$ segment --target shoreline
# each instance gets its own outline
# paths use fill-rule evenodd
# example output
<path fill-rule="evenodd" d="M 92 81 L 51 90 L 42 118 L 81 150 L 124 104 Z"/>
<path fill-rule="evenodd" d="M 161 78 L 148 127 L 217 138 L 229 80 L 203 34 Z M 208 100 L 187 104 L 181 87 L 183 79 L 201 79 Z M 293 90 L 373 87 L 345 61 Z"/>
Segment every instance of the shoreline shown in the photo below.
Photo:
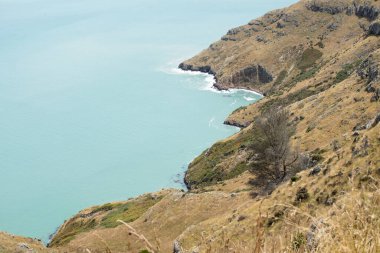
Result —
<path fill-rule="evenodd" d="M 214 74 L 207 73 L 200 71 L 184 70 L 178 67 L 173 70 L 178 71 L 183 74 L 198 75 L 202 75 L 206 77 L 206 78 L 210 78 L 210 82 L 211 86 L 207 89 L 212 92 L 223 93 L 227 94 L 232 93 L 237 91 L 241 91 L 260 96 L 260 99 L 266 96 L 256 91 L 251 90 L 242 88 L 220 89 L 217 85 L 217 80 Z M 180 180 L 182 181 L 177 183 L 185 187 L 181 188 L 171 188 L 173 189 L 184 190 L 188 193 L 191 189 L 189 184 L 186 180 L 186 174 L 187 176 L 189 166 L 194 160 L 197 156 L 189 162 L 186 169 L 182 174 Z M 41 243 L 47 247 L 49 247 L 49 244 L 54 236 L 58 232 L 60 228 L 64 223 L 63 223 L 51 234 L 49 236 L 49 241 L 46 243 L 39 239 L 33 238 L 42 242 Z M 223 124 L 228 126 L 235 127 L 239 128 L 239 132 L 245 126 L 230 124 L 225 120 Z M 131 198 L 137 198 L 145 194 L 149 194 L 151 192 L 147 192 L 140 195 Z M 67 219 L 69 219 L 76 215 L 75 214 L 73 216 Z M 122 199 L 118 201 L 123 201 Z M 211 81 L 212 78 L 212 83 Z"/>
<path fill-rule="evenodd" d="M 207 76 L 212 77 L 213 81 L 211 89 L 212 89 L 217 92 L 225 93 L 229 93 L 237 91 L 242 91 L 253 94 L 258 95 L 262 98 L 266 96 L 262 93 L 256 90 L 252 90 L 247 88 L 238 88 L 240 87 L 232 88 L 225 88 L 219 85 L 217 79 L 216 74 L 209 66 L 203 67 L 197 67 L 195 68 L 191 65 L 187 65 L 183 63 L 180 63 L 177 68 L 177 70 L 183 71 L 183 73 L 190 73 L 206 75 Z"/>
<path fill-rule="evenodd" d="M 181 74 L 194 75 L 203 75 L 207 79 L 209 79 L 209 86 L 205 90 L 217 93 L 227 94 L 236 92 L 241 91 L 252 94 L 260 96 L 260 99 L 266 97 L 259 92 L 243 88 L 232 88 L 226 89 L 221 87 L 217 85 L 217 79 L 215 74 L 204 72 L 197 70 L 185 70 L 177 67 L 173 69 Z M 48 241 L 44 241 L 43 239 L 26 235 L 13 234 L 13 233 L 5 231 L 0 231 L 11 236 L 21 236 L 32 240 L 37 241 L 42 245 L 49 248 L 49 244 L 54 236 L 56 235 L 61 227 L 65 223 L 61 223 L 53 232 L 48 235 Z M 177 183 L 185 187 L 172 188 L 170 189 L 184 190 L 189 193 L 190 189 L 189 185 L 186 179 L 186 175 L 188 172 L 188 168 L 191 163 L 197 156 L 188 163 L 186 170 L 182 173 L 180 180 L 182 181 Z M 245 126 L 237 124 L 235 125 L 230 123 L 225 120 L 222 124 L 233 127 L 238 127 L 240 132 Z M 154 193 L 152 192 L 146 192 L 139 195 L 132 197 L 133 199 L 141 196 L 145 194 Z M 67 218 L 67 221 L 73 217 L 82 210 L 79 210 L 78 212 Z M 111 201 L 114 202 L 125 201 L 123 200 Z"/>
<path fill-rule="evenodd" d="M 220 88 L 221 87 L 217 85 L 217 79 L 214 73 L 203 72 L 200 70 L 190 70 L 192 69 L 186 70 L 182 68 L 181 67 L 181 63 L 177 69 L 176 67 L 176 71 L 181 71 L 180 73 L 184 74 L 195 75 L 204 75 L 207 79 L 208 77 L 212 78 L 212 82 L 210 82 L 211 86 L 206 89 L 213 92 L 221 93 L 225 93 L 226 94 L 241 91 L 259 96 L 261 97 L 259 99 L 266 97 L 261 93 L 254 90 L 251 90 L 243 88 L 232 88 L 228 89 Z M 228 126 L 235 127 L 239 128 L 240 130 L 248 126 L 234 122 L 228 121 L 228 118 L 224 120 L 223 124 Z M 185 181 L 186 188 L 187 187 L 188 189 L 188 187 Z M 252 103 L 259 101 L 257 100 Z M 230 114 L 233 113 L 232 111 Z M 186 177 L 186 172 L 185 175 Z"/>

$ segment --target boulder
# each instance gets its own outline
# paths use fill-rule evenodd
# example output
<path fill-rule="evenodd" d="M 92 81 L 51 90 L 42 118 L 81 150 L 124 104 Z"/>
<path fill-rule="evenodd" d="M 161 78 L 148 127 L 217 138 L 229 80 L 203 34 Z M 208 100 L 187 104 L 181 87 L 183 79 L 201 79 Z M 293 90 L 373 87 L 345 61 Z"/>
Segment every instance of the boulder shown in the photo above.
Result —
<path fill-rule="evenodd" d="M 373 35 L 378 36 L 380 35 L 380 23 L 378 20 L 377 22 L 373 22 L 369 27 L 368 32 L 369 35 Z"/>

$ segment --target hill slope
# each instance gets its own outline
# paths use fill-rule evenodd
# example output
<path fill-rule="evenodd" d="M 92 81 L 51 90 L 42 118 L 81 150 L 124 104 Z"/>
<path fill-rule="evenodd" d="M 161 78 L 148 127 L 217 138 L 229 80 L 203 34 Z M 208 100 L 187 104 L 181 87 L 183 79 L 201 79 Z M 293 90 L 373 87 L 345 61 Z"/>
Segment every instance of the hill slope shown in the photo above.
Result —
<path fill-rule="evenodd" d="M 245 127 L 238 133 L 215 144 L 190 163 L 185 179 L 190 191 L 167 190 L 145 195 L 123 202 L 88 208 L 65 222 L 54 237 L 48 248 L 40 248 L 31 241 L 29 246 L 40 252 L 139 252 L 145 249 L 158 252 L 362 252 L 380 252 L 380 188 L 380 75 L 379 71 L 380 55 L 380 1 L 316 0 L 312 1 L 302 1 L 286 9 L 273 11 L 248 24 L 231 30 L 220 40 L 193 58 L 179 65 L 183 69 L 207 72 L 216 75 L 218 88 L 222 89 L 239 87 L 259 91 L 267 95 L 259 102 L 237 110 L 228 117 L 226 123 Z M 260 140 L 255 119 L 279 105 L 286 108 L 290 114 L 290 124 L 294 129 L 290 143 L 303 157 L 305 164 L 298 173 L 290 176 L 280 183 L 269 181 L 254 183 L 257 175 L 250 172 L 256 158 L 254 147 Z M 0 245 L 9 252 L 17 247 L 17 243 L 9 243 L 11 236 L 0 237 Z M 126 221 L 127 226 L 117 220 Z"/>

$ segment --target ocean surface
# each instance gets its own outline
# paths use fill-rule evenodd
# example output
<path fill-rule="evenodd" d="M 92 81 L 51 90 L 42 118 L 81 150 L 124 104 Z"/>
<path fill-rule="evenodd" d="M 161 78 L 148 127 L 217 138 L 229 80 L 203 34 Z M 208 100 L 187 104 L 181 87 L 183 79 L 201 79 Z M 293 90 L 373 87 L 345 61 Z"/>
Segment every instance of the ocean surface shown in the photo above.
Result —
<path fill-rule="evenodd" d="M 238 129 L 222 125 L 227 115 L 240 106 L 249 104 L 258 99 L 258 95 L 241 91 L 217 92 L 211 88 L 213 78 L 203 74 L 185 73 L 175 68 L 181 61 L 195 54 L 226 33 L 228 29 L 246 23 L 270 10 L 291 4 L 296 0 L 134 0 L 0 0 L 0 230 L 21 235 L 40 238 L 46 242 L 49 236 L 66 219 L 85 207 L 117 200 L 124 200 L 135 195 L 168 187 L 182 187 L 180 182 L 186 167 L 191 160 L 216 141 L 235 133 Z"/>

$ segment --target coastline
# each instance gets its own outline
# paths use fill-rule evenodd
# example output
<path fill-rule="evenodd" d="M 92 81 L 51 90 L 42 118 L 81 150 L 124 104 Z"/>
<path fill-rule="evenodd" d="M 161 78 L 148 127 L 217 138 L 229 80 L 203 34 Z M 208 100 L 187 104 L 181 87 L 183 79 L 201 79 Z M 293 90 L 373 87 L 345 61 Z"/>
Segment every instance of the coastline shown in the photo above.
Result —
<path fill-rule="evenodd" d="M 241 87 L 229 88 L 222 86 L 219 82 L 218 84 L 218 79 L 216 76 L 216 72 L 212 70 L 210 66 L 200 67 L 193 67 L 192 65 L 188 65 L 184 63 L 180 63 L 177 69 L 181 70 L 185 73 L 187 72 L 192 73 L 205 74 L 211 76 L 212 76 L 214 83 L 213 81 L 212 87 L 215 91 L 220 92 L 226 92 L 226 93 L 230 92 L 239 91 L 243 91 L 249 93 L 253 93 L 253 94 L 261 96 L 261 98 L 265 97 L 265 95 L 259 91 L 247 88 L 248 87 Z"/>
<path fill-rule="evenodd" d="M 210 88 L 209 86 L 207 90 L 209 90 L 213 92 L 226 93 L 233 93 L 238 91 L 242 91 L 248 93 L 254 94 L 255 95 L 260 96 L 259 100 L 265 97 L 265 95 L 255 90 L 251 90 L 247 88 L 225 88 L 219 85 L 218 86 L 217 78 L 214 71 L 210 71 L 209 68 L 200 68 L 197 70 L 193 70 L 192 67 L 185 67 L 189 65 L 186 65 L 182 63 L 181 63 L 176 70 L 181 71 L 183 71 L 180 73 L 187 74 L 199 74 L 204 75 L 208 77 L 213 80 L 210 83 Z M 230 121 L 227 119 L 222 123 L 225 125 L 239 128 L 240 130 L 248 126 L 244 125 L 234 121 Z M 186 181 L 184 181 L 187 188 L 188 188 Z M 259 101 L 255 99 L 253 103 Z M 249 100 L 247 99 L 247 101 L 251 101 Z M 185 175 L 186 177 L 186 172 Z"/>
<path fill-rule="evenodd" d="M 215 72 L 206 67 L 203 67 L 195 69 L 191 66 L 192 67 L 185 67 L 190 65 L 184 65 L 186 64 L 183 63 L 179 64 L 177 70 L 183 71 L 182 73 L 202 74 L 207 76 L 212 77 L 213 81 L 211 89 L 216 92 L 227 93 L 238 91 L 242 91 L 260 96 L 262 98 L 266 96 L 262 93 L 256 90 L 250 89 L 246 87 L 226 88 L 222 86 L 218 83 L 218 80 Z"/>
<path fill-rule="evenodd" d="M 260 96 L 261 98 L 265 96 L 257 91 L 241 88 L 231 88 L 227 89 L 219 87 L 217 84 L 217 79 L 215 75 L 210 73 L 200 71 L 192 70 L 184 70 L 180 68 L 175 68 L 175 71 L 179 71 L 183 74 L 194 75 L 201 75 L 205 76 L 205 78 L 209 79 L 208 85 L 205 90 L 217 93 L 230 94 L 238 91 L 242 91 L 248 93 Z M 40 238 L 25 235 L 25 237 L 38 242 L 45 246 L 45 247 L 49 248 L 49 245 L 54 237 L 65 223 L 65 222 L 56 227 L 53 232 L 49 233 L 47 242 Z M 186 179 L 186 175 L 188 172 L 188 168 L 191 163 L 197 156 L 196 156 L 189 162 L 185 171 L 181 175 L 179 184 L 180 184 L 186 187 L 182 188 L 172 188 L 178 190 L 184 190 L 187 192 L 191 189 Z M 226 125 L 239 128 L 240 130 L 245 127 L 241 125 L 237 124 L 232 124 L 227 121 L 224 121 L 223 124 Z M 135 199 L 147 194 L 155 193 L 156 191 L 152 192 L 148 192 L 135 196 L 131 197 L 131 199 Z M 67 216 L 67 220 L 69 220 L 76 216 L 79 212 L 84 211 L 81 210 L 75 213 L 68 217 Z M 20 236 L 6 231 L 2 231 L 2 232 L 14 237 L 14 236 Z M 112 201 L 115 202 L 121 202 L 126 200 Z M 164 189 L 159 189 L 157 191 L 160 191 Z M 94 206 L 88 207 L 90 208 Z M 98 204 L 101 205 L 101 203 Z"/>
<path fill-rule="evenodd" d="M 210 79 L 209 86 L 205 89 L 212 92 L 228 94 L 229 93 L 233 93 L 239 91 L 241 91 L 259 96 L 261 100 L 265 96 L 261 93 L 257 91 L 244 88 L 224 88 L 218 85 L 217 78 L 215 72 L 211 71 L 207 68 L 201 68 L 197 70 L 187 69 L 185 68 L 183 62 L 177 66 L 179 67 L 173 69 L 173 72 L 182 74 L 195 75 L 202 75 Z M 182 181 L 188 192 L 191 188 L 189 182 L 187 182 L 186 177 L 188 173 L 188 168 L 193 161 L 196 157 L 189 163 L 189 164 L 186 170 L 183 175 Z M 240 124 L 236 122 L 231 122 L 226 119 L 222 124 L 233 127 L 236 127 L 240 129 L 239 131 L 247 126 Z M 253 104 L 259 100 L 253 100 Z M 233 112 L 232 110 L 230 114 Z"/>
<path fill-rule="evenodd" d="M 260 96 L 260 99 L 265 96 L 259 92 L 252 90 L 241 88 L 236 88 L 226 89 L 220 88 L 217 84 L 217 79 L 215 74 L 194 70 L 184 70 L 179 67 L 174 69 L 173 68 L 173 72 L 177 72 L 182 74 L 195 75 L 203 75 L 210 80 L 209 85 L 205 90 L 218 93 L 224 93 L 226 94 L 241 91 L 252 94 Z M 186 176 L 188 173 L 189 165 L 193 162 L 196 157 L 194 157 L 188 164 L 187 168 L 181 176 L 182 176 L 180 184 L 184 184 L 186 192 L 189 192 L 191 188 L 189 182 L 186 181 Z M 63 223 L 51 234 L 49 236 L 49 241 L 43 244 L 48 247 L 51 242 L 53 237 L 58 233 L 60 229 L 65 223 Z M 239 131 L 246 126 L 231 123 L 226 120 L 222 123 L 232 127 L 236 127 L 240 129 Z M 142 194 L 131 198 L 135 199 L 146 194 L 149 194 L 149 192 Z M 77 214 L 73 214 L 68 220 L 74 217 Z M 174 188 L 180 190 L 180 188 Z M 256 99 L 253 103 L 257 101 Z"/>
<path fill-rule="evenodd" d="M 173 73 L 178 73 L 192 75 L 201 75 L 205 76 L 209 80 L 208 84 L 210 84 L 205 90 L 217 93 L 221 93 L 226 94 L 233 93 L 239 91 L 241 91 L 259 96 L 260 96 L 260 99 L 264 97 L 264 95 L 256 91 L 242 88 L 234 88 L 226 89 L 220 88 L 217 84 L 217 79 L 215 75 L 210 73 L 200 71 L 192 70 L 184 70 L 178 67 L 173 69 Z M 194 160 L 197 156 L 189 162 L 185 171 L 181 175 L 179 184 L 186 187 L 182 188 L 170 188 L 168 189 L 184 190 L 187 192 L 189 192 L 191 188 L 189 184 L 186 180 L 186 174 L 187 176 L 189 166 Z M 55 231 L 49 235 L 49 239 L 46 243 L 44 242 L 43 244 L 48 247 L 54 237 L 59 231 L 60 229 L 65 223 L 64 223 L 57 227 Z M 239 131 L 246 126 L 244 126 L 237 124 L 230 123 L 226 120 L 222 123 L 232 127 L 236 127 L 240 129 Z M 132 200 L 151 193 L 156 193 L 154 192 L 148 192 L 132 197 Z M 74 214 L 66 220 L 70 220 L 78 214 Z M 114 201 L 117 202 L 121 202 L 124 200 Z M 33 238 L 36 240 L 42 241 L 37 238 Z M 161 191 L 165 189 L 160 189 L 157 191 Z M 253 103 L 257 101 L 258 100 L 253 100 Z"/>
<path fill-rule="evenodd" d="M 238 97 L 245 100 L 242 106 L 233 111 L 238 106 L 235 100 L 215 122 L 221 126 L 223 116 L 225 125 L 239 128 L 230 137 L 205 148 L 202 153 L 192 152 L 192 160 L 178 159 L 185 162 L 176 178 L 175 186 L 156 191 L 156 187 L 141 194 L 131 194 L 132 198 L 92 206 L 82 209 L 59 225 L 47 242 L 39 240 L 18 243 L 17 247 L 28 252 L 41 247 L 41 253 L 84 251 L 90 252 L 147 252 L 132 235 L 135 230 L 144 237 L 149 250 L 155 246 L 161 252 L 219 252 L 225 250 L 237 252 L 247 252 L 260 241 L 262 249 L 299 251 L 311 249 L 319 252 L 319 245 L 326 252 L 333 252 L 331 238 L 337 242 L 339 249 L 344 249 L 347 238 L 358 246 L 361 239 L 369 236 L 376 238 L 379 222 L 376 206 L 379 198 L 377 184 L 380 168 L 376 155 L 379 151 L 377 137 L 380 114 L 377 103 L 367 89 L 373 85 L 379 94 L 380 88 L 371 78 L 372 69 L 376 70 L 380 67 L 370 61 L 374 59 L 379 63 L 379 50 L 374 41 L 348 50 L 343 48 L 334 62 L 308 79 L 299 81 L 290 89 L 284 84 L 280 90 L 289 103 L 285 106 L 289 113 L 288 126 L 294 128 L 289 146 L 305 161 L 292 167 L 281 182 L 266 178 L 255 185 L 254 181 L 261 174 L 251 168 L 262 170 L 269 165 L 261 163 L 257 150 L 264 151 L 261 137 L 247 120 L 252 120 L 259 114 L 263 104 L 270 108 L 279 96 L 267 96 L 250 88 L 257 83 L 223 82 L 222 69 L 217 73 L 209 67 L 185 67 L 184 63 L 169 69 L 167 74 L 177 75 L 196 84 L 184 87 L 207 97 L 219 97 L 219 106 L 232 98 Z M 373 58 L 360 59 L 367 61 L 368 66 L 354 67 L 354 71 L 338 83 L 333 82 L 342 70 L 342 63 L 355 60 L 358 53 L 366 54 L 370 48 L 376 48 Z M 351 223 L 343 220 L 356 220 L 359 224 L 352 234 L 344 232 L 353 228 Z M 197 105 L 202 109 L 211 107 L 209 100 L 204 104 L 195 99 Z M 303 96 L 291 97 L 299 91 L 314 91 Z M 195 113 L 193 119 L 198 123 L 203 119 Z M 371 226 L 361 227 L 371 216 Z M 362 77 L 359 72 L 368 70 L 368 76 Z M 127 229 L 119 223 L 130 224 L 131 230 Z M 294 247 L 300 237 L 301 247 Z M 328 88 L 313 92 L 322 85 Z M 214 121 L 212 117 L 209 123 L 209 129 Z M 366 210 L 355 215 L 360 208 Z M 262 85 L 255 88 L 265 90 Z M 372 82 L 368 87 L 367 79 Z M 361 115 L 351 112 L 360 111 Z M 3 246 L 0 242 L 0 253 Z"/>

